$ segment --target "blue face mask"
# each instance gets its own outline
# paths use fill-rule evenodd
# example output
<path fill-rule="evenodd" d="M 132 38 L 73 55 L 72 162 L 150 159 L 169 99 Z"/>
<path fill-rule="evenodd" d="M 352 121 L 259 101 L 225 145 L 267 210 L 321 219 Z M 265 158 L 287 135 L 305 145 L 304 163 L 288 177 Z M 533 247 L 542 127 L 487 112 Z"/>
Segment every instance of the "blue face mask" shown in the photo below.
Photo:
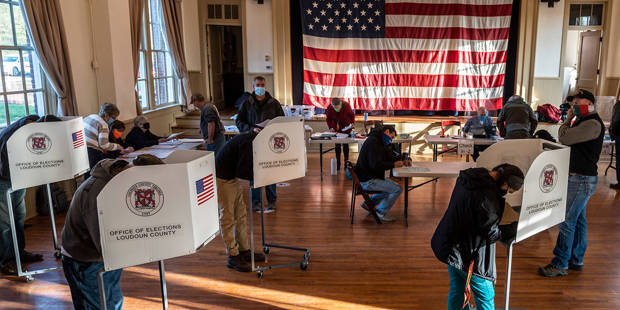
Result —
<path fill-rule="evenodd" d="M 111 118 L 107 120 L 107 124 L 110 125 L 116 121 L 115 119 Z"/>
<path fill-rule="evenodd" d="M 486 115 L 484 116 L 480 116 L 480 120 L 483 122 L 486 122 L 487 116 Z"/>
<path fill-rule="evenodd" d="M 266 91 L 264 87 L 255 87 L 254 89 L 254 93 L 258 96 L 262 96 L 265 95 Z"/>
<path fill-rule="evenodd" d="M 384 145 L 386 146 L 392 143 L 392 138 L 384 133 L 383 136 L 382 135 Z"/>

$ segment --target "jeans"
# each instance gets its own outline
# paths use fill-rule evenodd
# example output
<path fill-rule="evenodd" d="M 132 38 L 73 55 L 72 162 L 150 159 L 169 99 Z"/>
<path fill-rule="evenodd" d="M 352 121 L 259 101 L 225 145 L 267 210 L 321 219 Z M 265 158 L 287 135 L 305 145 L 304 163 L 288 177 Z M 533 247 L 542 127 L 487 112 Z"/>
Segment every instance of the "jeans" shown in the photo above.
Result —
<path fill-rule="evenodd" d="M 99 287 L 97 277 L 98 272 L 102 270 L 104 265 L 103 262 L 84 262 L 78 261 L 63 255 L 62 260 L 64 273 L 70 289 L 74 307 L 77 310 L 82 310 L 101 309 L 100 304 Z M 122 269 L 105 272 L 103 277 L 105 290 L 107 308 L 111 310 L 118 310 L 122 309 L 123 299 L 120 283 Z"/>
<path fill-rule="evenodd" d="M 391 180 L 387 179 L 372 179 L 365 182 L 360 183 L 363 189 L 367 191 L 378 191 L 382 193 L 372 195 L 370 198 L 376 206 L 378 204 L 377 210 L 380 214 L 385 215 L 389 212 L 401 194 L 402 190 L 401 186 L 397 183 Z"/>
<path fill-rule="evenodd" d="M 10 182 L 6 181 L 0 181 L 0 267 L 15 260 L 12 235 L 10 225 L 8 206 L 6 195 L 11 186 Z M 24 198 L 25 196 L 25 189 L 15 190 L 11 195 L 11 200 L 13 212 L 19 251 L 23 253 L 25 246 L 24 221 L 26 213 Z"/>
<path fill-rule="evenodd" d="M 594 194 L 597 184 L 597 176 L 591 176 L 569 175 L 566 208 L 566 214 L 565 221 L 558 226 L 560 230 L 555 247 L 553 251 L 554 257 L 551 263 L 554 267 L 567 270 L 569 262 L 576 265 L 582 265 L 584 256 L 587 246 L 587 233 L 586 210 L 587 203 L 590 197 Z"/>
<path fill-rule="evenodd" d="M 615 149 L 616 165 L 615 163 L 616 170 L 615 168 L 616 172 L 617 183 L 620 184 L 620 174 L 618 171 L 618 164 L 620 160 L 618 158 L 618 152 L 620 149 L 620 137 L 616 137 L 615 144 Z"/>
<path fill-rule="evenodd" d="M 211 143 L 206 143 L 206 147 L 207 151 L 210 151 L 215 152 L 216 156 L 225 144 L 226 142 L 225 137 L 223 133 L 216 133 L 214 137 L 214 143 L 210 144 Z"/>
<path fill-rule="evenodd" d="M 476 305 L 476 310 L 494 310 L 494 287 L 492 281 L 473 275 L 472 276 L 470 282 L 470 286 Z M 448 264 L 448 269 L 450 280 L 449 284 L 448 307 L 449 310 L 460 310 L 464 301 L 465 286 L 467 278 L 467 273 Z M 464 309 L 470 310 L 470 308 L 468 304 Z"/>
<path fill-rule="evenodd" d="M 264 187 L 265 189 L 266 197 L 268 202 L 271 203 L 275 203 L 277 198 L 276 188 L 276 184 L 272 184 Z M 262 187 L 258 188 L 252 188 L 252 203 L 255 204 L 260 203 L 262 200 Z M 253 186 L 253 182 L 250 182 L 250 186 Z"/>

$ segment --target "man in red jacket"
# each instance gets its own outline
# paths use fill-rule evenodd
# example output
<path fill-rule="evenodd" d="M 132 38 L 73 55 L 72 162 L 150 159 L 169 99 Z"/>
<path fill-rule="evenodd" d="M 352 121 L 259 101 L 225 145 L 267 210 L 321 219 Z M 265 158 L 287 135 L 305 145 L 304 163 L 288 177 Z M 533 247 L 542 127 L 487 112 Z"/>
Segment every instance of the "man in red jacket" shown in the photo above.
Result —
<path fill-rule="evenodd" d="M 326 113 L 326 120 L 330 131 L 334 132 L 350 134 L 354 124 L 355 118 L 353 111 L 347 102 L 338 98 L 333 98 L 330 105 L 328 107 Z M 337 163 L 337 169 L 340 170 L 341 164 L 340 158 L 341 148 L 344 152 L 344 160 L 347 161 L 349 156 L 349 148 L 348 144 L 336 144 L 335 148 Z"/>

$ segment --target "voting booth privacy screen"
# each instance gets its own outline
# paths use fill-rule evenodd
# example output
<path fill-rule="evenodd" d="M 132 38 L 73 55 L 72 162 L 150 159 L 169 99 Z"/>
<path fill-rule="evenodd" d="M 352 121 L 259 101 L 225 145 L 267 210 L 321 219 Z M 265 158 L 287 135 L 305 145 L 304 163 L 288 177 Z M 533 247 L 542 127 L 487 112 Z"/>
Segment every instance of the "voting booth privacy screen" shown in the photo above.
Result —
<path fill-rule="evenodd" d="M 165 161 L 166 165 L 139 166 L 130 168 L 118 174 L 106 185 L 97 198 L 100 234 L 105 271 L 191 254 L 215 237 L 219 231 L 219 224 L 214 152 L 186 150 L 176 150 Z"/>
<path fill-rule="evenodd" d="M 519 219 L 515 243 L 525 239 L 564 221 L 565 217 L 567 189 L 569 172 L 570 148 L 566 146 L 537 139 L 525 139 L 523 140 L 507 140 L 499 142 L 491 146 L 480 155 L 477 162 L 477 166 L 491 169 L 498 165 L 505 163 L 513 164 L 521 169 L 525 175 L 524 183 L 521 190 L 515 193 L 507 195 L 507 203 L 513 207 L 520 206 Z"/>
<path fill-rule="evenodd" d="M 17 130 L 8 140 L 7 147 L 11 180 L 11 186 L 13 190 L 21 189 L 71 179 L 89 170 L 88 154 L 85 142 L 83 121 L 81 117 L 68 117 L 59 122 L 30 123 Z"/>
<path fill-rule="evenodd" d="M 302 177 L 304 177 L 306 172 L 306 149 L 303 123 L 298 117 L 279 117 L 274 119 L 263 129 L 258 133 L 253 142 L 253 172 L 254 176 L 253 185 L 256 188 Z"/>

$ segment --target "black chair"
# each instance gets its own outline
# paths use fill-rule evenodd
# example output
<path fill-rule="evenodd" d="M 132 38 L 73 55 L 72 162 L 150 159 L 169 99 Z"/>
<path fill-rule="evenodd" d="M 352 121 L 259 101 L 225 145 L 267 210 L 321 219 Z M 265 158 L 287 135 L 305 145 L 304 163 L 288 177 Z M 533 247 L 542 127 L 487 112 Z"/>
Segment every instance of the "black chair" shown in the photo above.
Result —
<path fill-rule="evenodd" d="M 368 207 L 370 213 L 374 218 L 378 225 L 382 223 L 376 212 L 376 206 L 370 198 L 370 195 L 381 193 L 377 191 L 367 191 L 363 189 L 359 180 L 353 168 L 353 164 L 349 161 L 345 161 L 345 169 L 347 169 L 352 177 L 352 190 L 350 211 L 351 225 L 354 221 L 354 214 L 355 208 L 356 196 L 361 195 L 364 201 Z"/>

